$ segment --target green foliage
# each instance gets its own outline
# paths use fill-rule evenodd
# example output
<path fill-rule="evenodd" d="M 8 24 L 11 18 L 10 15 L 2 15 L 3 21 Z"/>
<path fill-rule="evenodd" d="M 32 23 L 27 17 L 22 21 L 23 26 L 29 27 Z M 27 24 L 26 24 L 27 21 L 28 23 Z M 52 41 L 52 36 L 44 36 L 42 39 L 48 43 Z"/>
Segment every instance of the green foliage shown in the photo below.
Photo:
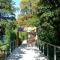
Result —
<path fill-rule="evenodd" d="M 16 31 L 14 31 L 16 29 L 16 24 L 15 21 L 11 21 L 11 22 L 5 21 L 5 20 L 0 21 L 1 24 L 0 24 L 0 26 L 2 26 L 2 29 L 4 27 L 5 28 L 5 35 L 4 35 L 5 37 L 4 37 L 4 40 L 3 37 L 0 39 L 0 47 L 1 49 L 6 49 L 9 48 L 9 44 L 12 41 L 16 40 Z M 2 46 L 2 45 L 4 45 Z M 3 40 L 2 40 L 3 39 Z M 5 48 L 4 48 L 5 47 Z"/>
<path fill-rule="evenodd" d="M 38 22 L 38 18 L 35 16 L 33 17 L 29 19 L 28 19 L 27 23 L 32 26 L 37 26 Z"/>
<path fill-rule="evenodd" d="M 0 46 L 3 44 L 1 40 L 0 42 Z"/>
<path fill-rule="evenodd" d="M 38 19 L 37 18 L 35 14 L 37 13 L 37 6 L 38 0 L 21 0 L 20 6 L 21 12 L 21 13 L 18 17 L 18 24 L 24 26 L 36 26 L 37 24 L 36 23 Z"/>
<path fill-rule="evenodd" d="M 7 49 L 6 45 L 4 45 L 0 47 L 0 49 L 5 50 Z"/>
<path fill-rule="evenodd" d="M 11 0 L 0 0 L 0 6 L 2 10 L 3 11 L 7 12 L 11 12 L 14 11 L 14 6 L 12 5 L 16 4 Z"/>
<path fill-rule="evenodd" d="M 59 40 L 60 38 L 60 34 L 59 36 L 60 32 L 60 16 L 59 18 L 60 14 L 60 7 L 59 6 L 60 2 L 55 0 L 52 1 L 48 0 L 49 1 L 45 0 L 40 0 L 38 4 L 38 8 L 37 11 L 38 11 L 37 15 L 39 19 L 37 26 L 38 27 L 37 31 L 38 29 L 38 33 L 39 39 L 44 41 L 47 42 L 57 45 L 60 45 L 59 42 L 60 44 Z M 57 2 L 58 2 L 58 3 L 57 4 Z"/>
<path fill-rule="evenodd" d="M 27 32 L 19 32 L 19 37 L 22 41 L 27 39 L 28 37 L 28 36 Z"/>
<path fill-rule="evenodd" d="M 10 40 L 13 41 L 11 40 L 16 40 L 16 35 L 14 31 L 12 31 L 10 35 Z"/>

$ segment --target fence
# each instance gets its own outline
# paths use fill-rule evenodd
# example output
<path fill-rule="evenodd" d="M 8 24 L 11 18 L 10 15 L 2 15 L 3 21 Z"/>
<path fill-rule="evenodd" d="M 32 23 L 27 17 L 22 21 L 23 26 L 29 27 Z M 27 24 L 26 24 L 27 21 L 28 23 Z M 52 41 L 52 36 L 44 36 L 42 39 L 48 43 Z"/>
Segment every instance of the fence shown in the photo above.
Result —
<path fill-rule="evenodd" d="M 39 40 L 37 44 L 39 48 L 46 57 L 47 55 L 48 60 L 60 60 L 60 47 L 58 46 L 53 45 L 49 43 L 47 43 L 43 41 Z"/>
<path fill-rule="evenodd" d="M 12 41 L 9 43 L 4 44 L 4 45 L 0 46 L 1 47 L 8 44 L 9 44 L 9 47 L 8 48 L 4 50 L 0 49 L 0 60 L 7 60 L 7 58 L 16 47 L 16 40 Z"/>

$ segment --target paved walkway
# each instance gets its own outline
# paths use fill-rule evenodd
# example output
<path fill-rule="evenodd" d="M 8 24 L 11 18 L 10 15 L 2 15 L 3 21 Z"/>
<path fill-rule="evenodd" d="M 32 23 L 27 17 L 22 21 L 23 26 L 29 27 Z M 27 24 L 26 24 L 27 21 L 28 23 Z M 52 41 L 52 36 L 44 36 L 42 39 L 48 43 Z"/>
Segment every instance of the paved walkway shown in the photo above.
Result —
<path fill-rule="evenodd" d="M 8 60 L 47 60 L 45 56 L 40 52 L 42 51 L 39 51 L 39 50 L 36 46 L 32 47 L 27 47 L 27 43 L 28 42 L 24 41 L 21 46 L 15 49 L 12 53 L 7 59 Z"/>

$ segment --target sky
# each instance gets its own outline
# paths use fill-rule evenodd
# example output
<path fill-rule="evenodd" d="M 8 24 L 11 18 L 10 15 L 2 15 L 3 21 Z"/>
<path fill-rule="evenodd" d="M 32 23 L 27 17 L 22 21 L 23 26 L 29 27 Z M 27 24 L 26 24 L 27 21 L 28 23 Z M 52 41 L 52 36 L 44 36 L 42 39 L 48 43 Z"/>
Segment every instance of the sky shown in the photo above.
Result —
<path fill-rule="evenodd" d="M 12 0 L 14 1 L 16 5 L 14 6 L 19 7 L 20 1 L 21 0 Z"/>
<path fill-rule="evenodd" d="M 17 8 L 21 7 L 20 6 L 20 1 L 22 0 L 13 0 L 15 3 L 14 7 L 15 6 Z M 20 12 L 18 9 L 15 13 L 16 17 L 17 19 L 17 17 Z"/>

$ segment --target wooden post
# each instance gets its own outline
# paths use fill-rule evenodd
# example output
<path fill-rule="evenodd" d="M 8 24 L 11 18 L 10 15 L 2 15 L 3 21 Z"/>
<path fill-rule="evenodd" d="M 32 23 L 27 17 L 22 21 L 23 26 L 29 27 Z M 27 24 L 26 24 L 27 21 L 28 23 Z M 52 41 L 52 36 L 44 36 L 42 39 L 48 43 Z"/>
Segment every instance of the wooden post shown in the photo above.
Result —
<path fill-rule="evenodd" d="M 18 46 L 18 44 L 19 32 L 17 32 L 16 44 L 17 48 Z"/>

